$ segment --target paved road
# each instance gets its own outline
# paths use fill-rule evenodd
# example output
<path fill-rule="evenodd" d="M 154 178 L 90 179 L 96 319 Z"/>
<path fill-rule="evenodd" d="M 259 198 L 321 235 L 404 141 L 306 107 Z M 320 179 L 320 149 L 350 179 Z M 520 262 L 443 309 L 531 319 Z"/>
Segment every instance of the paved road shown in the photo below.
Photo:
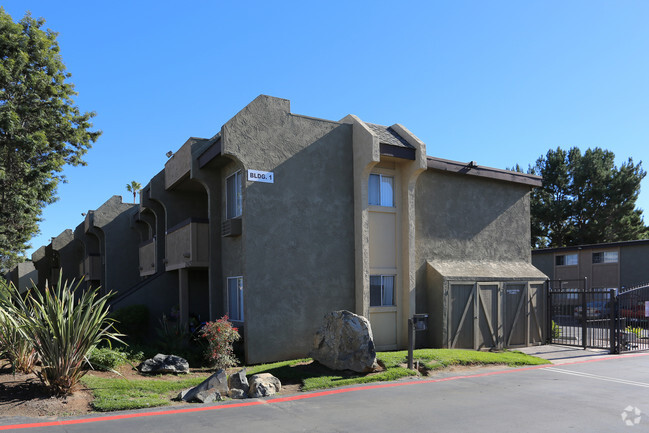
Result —
<path fill-rule="evenodd" d="M 253 401 L 253 406 L 240 406 L 240 402 L 219 405 L 220 409 L 212 409 L 198 412 L 161 414 L 169 409 L 156 410 L 154 416 L 114 419 L 86 423 L 44 426 L 10 431 L 39 432 L 193 432 L 283 432 L 475 432 L 598 432 L 649 431 L 649 353 L 628 356 L 590 358 L 584 361 L 531 369 L 486 369 L 466 371 L 460 379 L 448 373 L 434 381 L 409 380 L 393 384 L 337 390 L 330 393 L 299 394 L 299 400 L 279 400 Z M 135 411 L 118 414 L 128 416 L 139 415 L 145 412 Z M 627 427 L 625 420 L 633 424 Z"/>

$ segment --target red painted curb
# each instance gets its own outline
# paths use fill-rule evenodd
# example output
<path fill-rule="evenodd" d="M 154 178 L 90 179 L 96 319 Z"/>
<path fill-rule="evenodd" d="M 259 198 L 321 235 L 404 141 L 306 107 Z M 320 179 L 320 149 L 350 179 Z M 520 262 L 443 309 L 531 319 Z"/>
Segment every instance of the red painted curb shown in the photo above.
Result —
<path fill-rule="evenodd" d="M 228 403 L 219 405 L 145 412 L 142 412 L 86 418 L 8 425 L 0 426 L 0 430 L 21 429 L 82 424 L 134 418 L 139 418 L 163 415 L 178 414 L 254 406 L 302 400 L 331 395 L 374 389 L 387 388 L 420 384 L 444 382 L 462 379 L 468 379 L 547 368 L 553 365 L 540 365 L 459 376 L 436 379 L 410 380 L 393 383 L 383 383 L 344 388 L 333 389 L 322 391 L 268 399 L 237 403 Z M 571 365 L 589 363 L 631 357 L 649 356 L 649 352 L 620 355 L 604 356 L 600 358 L 564 363 L 558 365 Z"/>

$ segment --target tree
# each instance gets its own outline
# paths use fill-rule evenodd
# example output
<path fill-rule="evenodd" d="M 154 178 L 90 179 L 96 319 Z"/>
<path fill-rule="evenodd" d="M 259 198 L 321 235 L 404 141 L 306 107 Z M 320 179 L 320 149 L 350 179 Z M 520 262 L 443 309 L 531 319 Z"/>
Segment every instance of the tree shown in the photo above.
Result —
<path fill-rule="evenodd" d="M 136 202 L 136 197 L 137 193 L 141 190 L 141 184 L 135 181 L 131 181 L 130 183 L 126 185 L 126 187 L 127 191 L 132 193 L 133 195 L 134 205 Z"/>
<path fill-rule="evenodd" d="M 641 210 L 636 208 L 636 203 L 640 190 L 640 184 L 646 173 L 641 167 L 641 162 L 635 166 L 631 157 L 618 168 L 614 163 L 614 153 L 600 148 L 586 150 L 584 154 L 576 147 L 566 151 L 560 148 L 548 151 L 545 157 L 541 156 L 527 172 L 543 176 L 543 186 L 533 190 L 531 196 L 532 246 L 536 248 L 565 246 L 612 242 L 645 238 L 649 235 L 649 229 L 644 223 Z"/>
<path fill-rule="evenodd" d="M 28 248 L 27 242 L 38 232 L 38 225 L 43 208 L 57 199 L 56 194 L 58 184 L 66 179 L 61 173 L 65 165 L 85 165 L 82 157 L 100 135 L 101 131 L 89 131 L 93 124 L 89 122 L 95 113 L 81 113 L 73 100 L 76 93 L 60 54 L 55 31 L 41 29 L 45 22 L 42 18 L 35 21 L 28 12 L 17 24 L 0 6 L 0 269 L 7 270 L 20 260 L 19 255 Z"/>

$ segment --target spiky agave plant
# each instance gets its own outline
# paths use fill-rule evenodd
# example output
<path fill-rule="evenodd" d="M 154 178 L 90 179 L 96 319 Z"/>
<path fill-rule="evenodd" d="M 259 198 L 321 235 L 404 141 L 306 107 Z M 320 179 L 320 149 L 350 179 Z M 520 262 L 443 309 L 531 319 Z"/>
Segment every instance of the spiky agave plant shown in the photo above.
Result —
<path fill-rule="evenodd" d="M 120 341 L 120 334 L 113 328 L 113 320 L 108 317 L 109 311 L 108 300 L 112 293 L 100 297 L 97 289 L 79 291 L 80 281 L 63 282 L 60 274 L 57 285 L 53 288 L 47 285 L 43 293 L 34 287 L 24 299 L 20 297 L 11 313 L 20 319 L 24 324 L 20 329 L 24 336 L 32 341 L 42 363 L 40 378 L 46 384 L 57 394 L 62 395 L 70 394 L 75 386 L 86 371 L 83 367 L 90 349 L 106 340 Z"/>

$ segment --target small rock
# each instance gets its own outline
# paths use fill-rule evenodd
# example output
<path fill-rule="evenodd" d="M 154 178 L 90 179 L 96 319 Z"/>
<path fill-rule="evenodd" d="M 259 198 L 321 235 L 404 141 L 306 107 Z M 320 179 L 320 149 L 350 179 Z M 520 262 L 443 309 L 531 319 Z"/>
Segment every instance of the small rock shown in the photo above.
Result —
<path fill-rule="evenodd" d="M 246 398 L 246 394 L 243 390 L 236 388 L 232 388 L 229 392 L 229 397 L 233 399 L 244 399 Z"/>
<path fill-rule="evenodd" d="M 221 393 L 216 389 L 209 389 L 211 390 L 202 391 L 196 394 L 194 401 L 197 401 L 201 403 L 211 403 L 215 401 L 221 401 L 222 399 Z"/>

